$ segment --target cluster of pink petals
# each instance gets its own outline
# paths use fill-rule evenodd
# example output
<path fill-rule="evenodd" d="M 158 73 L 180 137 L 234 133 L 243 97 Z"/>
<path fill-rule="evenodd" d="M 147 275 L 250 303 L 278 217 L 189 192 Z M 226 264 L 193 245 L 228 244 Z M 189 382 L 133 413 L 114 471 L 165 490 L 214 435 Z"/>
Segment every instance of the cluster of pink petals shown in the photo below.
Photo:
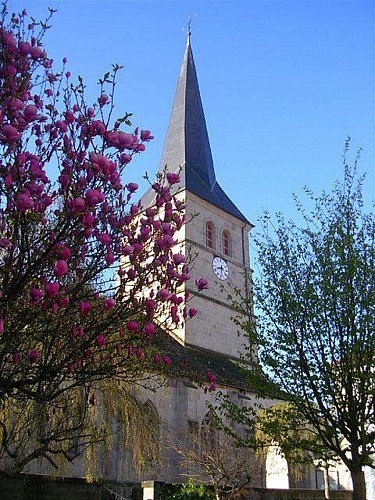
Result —
<path fill-rule="evenodd" d="M 145 150 L 145 144 L 154 138 L 149 130 L 122 131 L 124 120 L 117 121 L 113 129 L 109 129 L 108 114 L 112 108 L 112 95 L 103 88 L 93 106 L 87 106 L 68 79 L 69 71 L 56 72 L 37 38 L 30 35 L 26 41 L 5 28 L 0 28 L 3 60 L 0 68 L 2 83 L 0 90 L 0 148 L 6 161 L 0 159 L 0 185 L 2 192 L 0 216 L 0 249 L 10 275 L 18 261 L 24 264 L 15 270 L 24 278 L 30 273 L 22 300 L 18 304 L 26 304 L 25 322 L 36 318 L 46 326 L 46 339 L 33 338 L 33 324 L 26 323 L 30 338 L 8 354 L 19 367 L 26 361 L 28 370 L 36 370 L 40 363 L 46 363 L 46 368 L 57 365 L 73 379 L 89 365 L 111 367 L 113 353 L 119 359 L 133 356 L 133 360 L 149 360 L 147 348 L 158 331 L 156 318 L 166 317 L 164 328 L 173 327 L 196 315 L 196 308 L 187 308 L 185 295 L 181 293 L 181 287 L 190 277 L 185 257 L 175 249 L 178 231 L 185 222 L 184 205 L 173 197 L 173 186 L 180 181 L 179 173 L 169 173 L 153 185 L 156 193 L 156 206 L 145 209 L 131 200 L 138 187 L 136 183 L 121 179 L 134 155 Z M 113 282 L 105 291 L 95 285 L 111 266 L 127 262 L 118 272 L 118 288 L 115 296 Z M 5 338 L 12 327 L 8 317 L 0 311 L 0 334 Z M 154 354 L 154 362 L 168 366 L 173 362 L 169 356 Z M 50 164 L 58 165 L 59 171 L 56 183 L 49 176 Z M 29 238 L 18 237 L 14 230 L 15 222 L 25 225 L 21 228 Z M 200 277 L 197 283 L 198 291 L 208 287 L 208 281 Z M 37 73 L 44 83 L 41 88 L 34 84 L 33 78 Z M 46 350 L 41 343 L 51 342 Z M 25 259 L 19 258 L 21 252 L 25 252 Z M 22 308 L 16 316 L 22 318 Z M 29 247 L 23 250 L 26 239 Z"/>

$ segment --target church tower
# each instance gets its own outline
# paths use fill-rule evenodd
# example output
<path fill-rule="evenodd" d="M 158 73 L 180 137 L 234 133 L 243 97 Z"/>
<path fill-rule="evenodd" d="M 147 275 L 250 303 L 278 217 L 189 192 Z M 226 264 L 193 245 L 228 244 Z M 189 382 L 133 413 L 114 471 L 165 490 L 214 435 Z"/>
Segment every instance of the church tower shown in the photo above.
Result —
<path fill-rule="evenodd" d="M 252 225 L 225 193 L 217 182 L 199 89 L 197 75 L 191 46 L 189 33 L 162 155 L 159 171 L 181 172 L 180 194 L 186 203 L 186 216 L 189 220 L 191 214 L 196 214 L 185 226 L 179 237 L 183 252 L 193 260 L 190 270 L 191 280 L 187 282 L 186 289 L 194 294 L 195 290 L 194 281 L 201 276 L 209 280 L 209 287 L 191 300 L 190 306 L 198 310 L 197 316 L 175 332 L 175 338 L 183 345 L 201 348 L 236 358 L 242 350 L 243 340 L 238 334 L 237 328 L 232 319 L 234 313 L 226 293 L 221 292 L 222 285 L 229 284 L 249 296 L 248 279 L 250 272 L 248 234 Z M 146 205 L 153 203 L 146 195 L 142 201 Z"/>

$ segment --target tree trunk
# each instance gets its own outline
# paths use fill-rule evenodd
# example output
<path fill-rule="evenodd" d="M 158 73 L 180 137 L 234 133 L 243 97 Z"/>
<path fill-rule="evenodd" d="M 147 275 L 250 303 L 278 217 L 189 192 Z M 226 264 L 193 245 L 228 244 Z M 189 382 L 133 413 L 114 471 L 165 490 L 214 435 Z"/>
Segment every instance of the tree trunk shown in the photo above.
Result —
<path fill-rule="evenodd" d="M 329 467 L 327 463 L 325 463 L 324 468 L 324 484 L 325 496 L 325 500 L 329 500 L 330 498 L 330 491 L 329 478 L 329 474 L 328 469 Z"/>
<path fill-rule="evenodd" d="M 353 486 L 353 500 L 366 500 L 366 490 L 364 473 L 362 469 L 358 469 L 360 470 L 351 470 L 351 475 Z"/>

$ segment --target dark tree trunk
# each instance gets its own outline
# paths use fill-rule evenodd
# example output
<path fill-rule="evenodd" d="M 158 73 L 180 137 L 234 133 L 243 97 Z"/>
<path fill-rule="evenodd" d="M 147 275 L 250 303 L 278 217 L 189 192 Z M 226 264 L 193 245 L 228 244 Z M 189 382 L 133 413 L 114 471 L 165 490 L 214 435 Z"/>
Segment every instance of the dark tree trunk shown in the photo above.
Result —
<path fill-rule="evenodd" d="M 366 500 L 366 490 L 364 473 L 362 469 L 358 469 L 360 470 L 352 470 L 351 472 L 351 476 L 353 484 L 353 500 Z"/>

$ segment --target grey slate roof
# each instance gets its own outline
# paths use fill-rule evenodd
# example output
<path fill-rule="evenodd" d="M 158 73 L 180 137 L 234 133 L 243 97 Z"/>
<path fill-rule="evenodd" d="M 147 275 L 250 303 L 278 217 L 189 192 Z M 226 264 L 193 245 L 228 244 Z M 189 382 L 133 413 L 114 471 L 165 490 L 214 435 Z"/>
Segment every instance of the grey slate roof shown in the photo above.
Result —
<path fill-rule="evenodd" d="M 160 164 L 159 171 L 163 171 L 166 166 L 171 173 L 182 168 L 180 187 L 185 189 L 248 224 L 251 224 L 224 192 L 216 180 L 212 156 L 201 99 L 196 70 L 189 38 L 188 38 L 181 70 L 179 77 L 170 120 Z M 152 194 L 148 191 L 142 201 L 144 207 L 152 203 Z"/>

